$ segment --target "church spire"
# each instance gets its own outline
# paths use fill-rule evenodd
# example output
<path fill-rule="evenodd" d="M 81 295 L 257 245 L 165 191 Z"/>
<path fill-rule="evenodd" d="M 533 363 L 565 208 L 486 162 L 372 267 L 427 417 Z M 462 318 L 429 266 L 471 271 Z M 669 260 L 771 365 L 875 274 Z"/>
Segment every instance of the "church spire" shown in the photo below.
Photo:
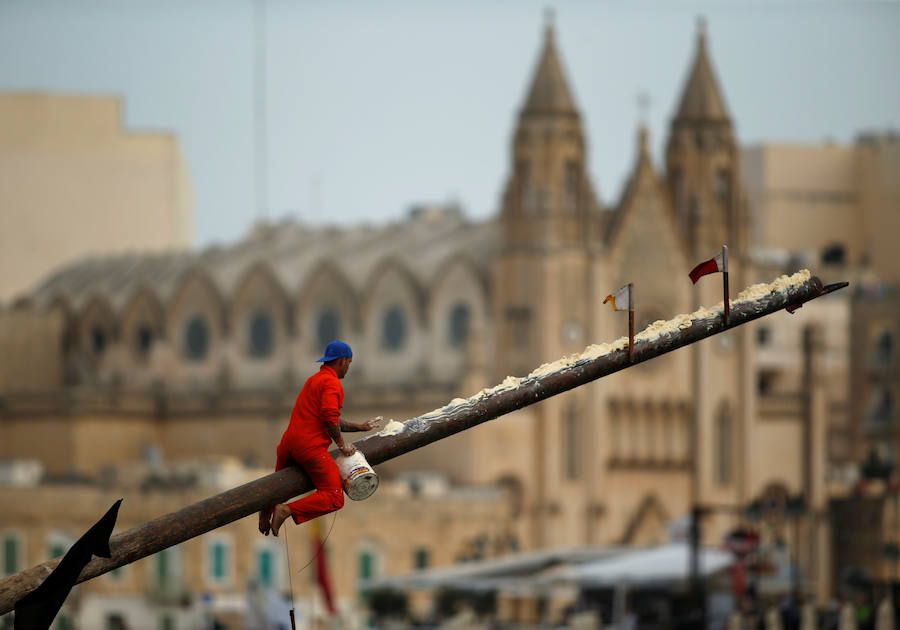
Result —
<path fill-rule="evenodd" d="M 677 223 L 691 252 L 696 256 L 706 251 L 715 251 L 724 242 L 736 251 L 741 248 L 745 238 L 743 208 L 741 204 L 739 151 L 727 109 L 712 68 L 707 47 L 705 23 L 701 18 L 698 22 L 697 49 L 678 109 L 672 120 L 666 153 L 666 180 L 671 190 Z"/>
<path fill-rule="evenodd" d="M 729 120 L 729 116 L 709 59 L 707 49 L 705 19 L 698 19 L 697 50 L 692 68 L 682 96 L 675 120 L 680 121 L 714 121 L 725 122 Z"/>
<path fill-rule="evenodd" d="M 587 242 L 596 202 L 586 169 L 586 147 L 580 118 L 564 73 L 557 45 L 552 12 L 545 13 L 544 36 L 540 54 L 523 104 L 520 110 L 512 144 L 511 176 L 504 194 L 502 214 L 507 244 L 529 248 L 549 245 L 580 246 Z"/>
<path fill-rule="evenodd" d="M 522 114 L 576 114 L 576 110 L 555 45 L 555 32 L 552 10 L 548 9 L 545 15 L 545 28 L 544 45 Z"/>

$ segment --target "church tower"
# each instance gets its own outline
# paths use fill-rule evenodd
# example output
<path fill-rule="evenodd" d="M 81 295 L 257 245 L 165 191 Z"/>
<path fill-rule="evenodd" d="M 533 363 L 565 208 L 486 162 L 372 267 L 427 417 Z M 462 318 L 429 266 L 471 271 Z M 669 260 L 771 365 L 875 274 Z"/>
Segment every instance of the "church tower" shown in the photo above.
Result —
<path fill-rule="evenodd" d="M 666 153 L 667 184 L 671 194 L 677 228 L 692 258 L 691 265 L 714 256 L 724 244 L 729 247 L 731 297 L 744 286 L 748 274 L 746 252 L 747 225 L 739 170 L 739 150 L 728 111 L 710 60 L 705 24 L 701 19 L 698 24 L 696 52 L 677 110 L 671 124 Z M 691 364 L 693 428 L 692 432 L 692 503 L 739 504 L 746 499 L 747 484 L 744 452 L 753 411 L 751 399 L 752 371 L 749 367 L 753 341 L 742 326 L 696 345 L 690 350 Z M 718 276 L 700 281 L 691 288 L 693 304 L 712 305 L 722 301 L 722 283 Z"/>
<path fill-rule="evenodd" d="M 498 382 L 508 375 L 524 376 L 540 364 L 583 349 L 591 337 L 594 284 L 592 277 L 593 243 L 599 240 L 598 207 L 586 168 L 586 144 L 580 116 L 564 72 L 550 14 L 544 29 L 543 45 L 512 137 L 510 174 L 507 181 L 500 214 L 501 247 L 494 261 L 493 297 L 496 328 L 495 376 Z M 578 390 L 524 410 L 516 422 L 530 429 L 519 434 L 526 440 L 515 449 L 529 464 L 516 473 L 524 490 L 525 527 L 521 534 L 526 546 L 536 548 L 561 544 L 566 540 L 585 540 L 583 498 L 574 490 L 581 487 L 587 458 L 579 451 L 587 442 L 588 414 L 591 407 L 586 393 Z M 558 489 L 569 486 L 576 497 L 568 501 L 559 501 Z"/>
<path fill-rule="evenodd" d="M 585 169 L 585 143 L 580 116 L 575 106 L 556 47 L 554 28 L 549 15 L 545 27 L 544 44 L 525 103 L 520 112 L 512 144 L 512 171 L 506 186 L 501 214 L 506 246 L 517 249 L 545 249 L 549 247 L 582 245 L 591 237 L 590 222 L 596 202 Z"/>
<path fill-rule="evenodd" d="M 725 243 L 735 255 L 744 249 L 745 230 L 739 183 L 739 152 L 729 115 L 709 58 L 705 23 L 701 20 L 698 25 L 696 54 L 675 116 L 672 120 L 666 153 L 667 180 L 672 194 L 677 223 L 692 254 L 700 260 L 711 257 Z"/>
<path fill-rule="evenodd" d="M 585 289 L 589 243 L 597 233 L 597 204 L 586 168 L 586 150 L 580 115 L 576 108 L 557 49 L 551 13 L 545 25 L 543 47 L 513 134 L 511 172 L 506 185 L 501 212 L 502 248 L 496 266 L 497 312 L 502 321 L 498 352 L 503 358 L 497 366 L 498 376 L 529 371 L 541 362 L 558 356 L 560 349 L 556 334 L 550 339 L 537 331 L 569 329 L 559 334 L 580 343 L 588 318 Z"/>

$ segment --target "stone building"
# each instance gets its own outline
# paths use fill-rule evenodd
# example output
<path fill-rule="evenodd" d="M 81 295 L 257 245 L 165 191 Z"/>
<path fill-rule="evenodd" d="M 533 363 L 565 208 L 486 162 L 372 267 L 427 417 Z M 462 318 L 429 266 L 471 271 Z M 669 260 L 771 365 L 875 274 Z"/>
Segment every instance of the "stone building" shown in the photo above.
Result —
<path fill-rule="evenodd" d="M 473 223 L 457 208 L 420 208 L 398 223 L 347 228 L 314 227 L 292 222 L 258 225 L 240 242 L 199 252 L 95 257 L 65 266 L 0 316 L 0 370 L 0 457 L 37 458 L 51 475 L 103 478 L 107 470 L 157 454 L 170 461 L 225 454 L 259 466 L 268 465 L 297 391 L 327 341 L 340 336 L 355 348 L 354 364 L 345 382 L 347 418 L 411 418 L 550 361 L 624 334 L 627 319 L 603 304 L 604 296 L 630 281 L 636 286 L 636 327 L 722 300 L 719 275 L 691 284 L 686 271 L 729 245 L 732 296 L 745 286 L 807 265 L 826 281 L 863 278 L 879 271 L 851 262 L 840 266 L 798 255 L 853 226 L 840 207 L 816 224 L 818 241 L 792 225 L 785 233 L 772 227 L 794 214 L 768 197 L 769 173 L 742 153 L 701 25 L 695 54 L 665 141 L 665 165 L 652 163 L 648 129 L 637 129 L 631 175 L 617 203 L 603 208 L 587 175 L 588 149 L 574 92 L 566 78 L 552 25 L 547 26 L 535 71 L 513 132 L 508 178 L 497 218 Z M 668 525 L 698 505 L 713 507 L 704 519 L 705 542 L 717 545 L 754 504 L 766 507 L 761 526 L 770 542 L 788 541 L 807 574 L 805 586 L 825 602 L 842 567 L 833 565 L 830 501 L 851 491 L 858 449 L 851 444 L 840 458 L 840 427 L 848 425 L 851 323 L 855 316 L 849 299 L 839 293 L 803 307 L 717 336 L 385 463 L 378 468 L 385 478 L 423 471 L 440 472 L 456 485 L 503 488 L 511 511 L 501 520 L 508 548 L 542 549 L 573 545 L 646 545 L 665 541 Z M 858 189 L 887 201 L 866 205 L 880 225 L 890 225 L 896 162 L 883 159 L 880 183 Z M 785 525 L 788 499 L 804 498 L 802 530 Z M 883 234 L 871 228 L 846 242 L 855 256 Z M 877 261 L 890 260 L 891 248 L 875 245 Z M 353 575 L 346 574 L 338 590 L 353 593 Z M 403 515 L 384 513 L 386 531 Z M 826 168 L 814 176 L 825 182 L 833 175 Z"/>
<path fill-rule="evenodd" d="M 277 621 L 287 623 L 288 607 L 279 598 L 274 612 L 266 593 L 287 594 L 292 586 L 299 618 L 323 617 L 325 606 L 308 563 L 314 558 L 310 526 L 293 527 L 279 538 L 260 536 L 255 520 L 248 517 L 77 586 L 70 595 L 54 627 L 105 628 L 125 627 L 134 630 L 206 628 L 213 619 L 232 628 L 264 628 Z M 338 610 L 348 628 L 360 625 L 358 606 L 354 606 L 358 580 L 383 574 L 401 574 L 428 566 L 448 565 L 482 553 L 510 552 L 507 508 L 500 489 L 450 487 L 439 477 L 415 476 L 383 483 L 374 497 L 362 503 L 349 501 L 341 512 L 324 520 L 320 536 L 326 537 L 326 562 L 335 588 Z M 39 485 L 33 471 L 20 471 L 18 482 L 0 486 L 3 515 L 0 525 L 0 577 L 61 554 L 118 499 L 124 497 L 115 529 L 120 532 L 263 475 L 269 470 L 249 469 L 233 458 L 200 458 L 168 466 L 161 462 L 137 463 L 106 471 L 102 479 L 44 478 Z M 11 466 L 0 462 L 0 473 L 23 468 L 22 462 Z M 286 550 L 293 573 L 289 582 Z"/>
<path fill-rule="evenodd" d="M 829 143 L 820 146 L 765 143 L 743 149 L 743 178 L 752 212 L 750 241 L 760 277 L 785 264 L 816 266 L 823 278 L 849 280 L 852 286 L 842 295 L 819 305 L 816 317 L 771 319 L 756 325 L 756 389 L 760 414 L 792 422 L 813 434 L 803 455 L 820 448 L 827 454 L 826 470 L 804 472 L 825 477 L 828 509 L 807 513 L 803 527 L 818 521 L 826 538 L 832 539 L 835 553 L 831 566 L 836 579 L 853 570 L 863 570 L 875 579 L 896 580 L 900 573 L 897 550 L 900 539 L 900 495 L 897 482 L 900 424 L 896 401 L 900 391 L 896 345 L 900 329 L 900 304 L 897 299 L 900 252 L 891 242 L 900 225 L 900 194 L 896 174 L 900 169 L 900 135 L 863 133 L 852 146 Z M 809 421 L 814 406 L 822 410 L 828 422 L 819 438 Z M 810 549 L 807 570 L 815 571 L 817 557 Z"/>
<path fill-rule="evenodd" d="M 0 92 L 0 229 L 0 301 L 9 302 L 61 265 L 88 254 L 139 251 L 187 249 L 192 241 L 192 195 L 186 169 L 175 137 L 171 133 L 123 130 L 122 100 L 112 97 L 62 95 L 39 92 Z"/>

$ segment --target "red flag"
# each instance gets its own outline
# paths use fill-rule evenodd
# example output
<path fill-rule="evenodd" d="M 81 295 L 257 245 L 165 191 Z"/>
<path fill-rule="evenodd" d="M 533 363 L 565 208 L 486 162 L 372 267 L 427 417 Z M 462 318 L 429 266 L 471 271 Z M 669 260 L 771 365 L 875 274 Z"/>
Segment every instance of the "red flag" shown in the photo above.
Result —
<path fill-rule="evenodd" d="M 319 524 L 319 519 L 315 519 L 311 523 L 310 533 L 312 546 L 312 551 L 316 559 L 316 575 L 317 581 L 322 591 L 326 606 L 330 614 L 334 615 L 336 611 L 331 583 L 327 565 L 326 549 L 324 543 L 321 538 L 321 528 Z"/>
<path fill-rule="evenodd" d="M 722 249 L 716 256 L 711 259 L 701 262 L 690 271 L 689 275 L 693 283 L 696 283 L 699 278 L 705 275 L 718 272 L 728 272 L 728 260 L 727 247 L 723 245 Z"/>

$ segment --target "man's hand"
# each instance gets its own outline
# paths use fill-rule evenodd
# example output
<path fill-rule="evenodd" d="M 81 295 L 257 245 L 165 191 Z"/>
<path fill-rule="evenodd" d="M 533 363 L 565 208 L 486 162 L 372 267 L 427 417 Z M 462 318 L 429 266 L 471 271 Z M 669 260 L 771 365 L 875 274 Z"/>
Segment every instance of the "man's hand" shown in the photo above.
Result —
<path fill-rule="evenodd" d="M 374 418 L 367 420 L 363 422 L 358 425 L 361 431 L 369 431 L 377 427 L 383 420 L 382 415 Z"/>
<path fill-rule="evenodd" d="M 346 432 L 352 432 L 369 431 L 376 427 L 384 419 L 380 416 L 360 423 L 356 423 L 344 420 L 340 420 L 340 430 Z"/>
<path fill-rule="evenodd" d="M 354 445 L 349 443 L 344 443 L 339 446 L 339 449 L 343 456 L 349 457 L 356 453 L 356 449 Z"/>

